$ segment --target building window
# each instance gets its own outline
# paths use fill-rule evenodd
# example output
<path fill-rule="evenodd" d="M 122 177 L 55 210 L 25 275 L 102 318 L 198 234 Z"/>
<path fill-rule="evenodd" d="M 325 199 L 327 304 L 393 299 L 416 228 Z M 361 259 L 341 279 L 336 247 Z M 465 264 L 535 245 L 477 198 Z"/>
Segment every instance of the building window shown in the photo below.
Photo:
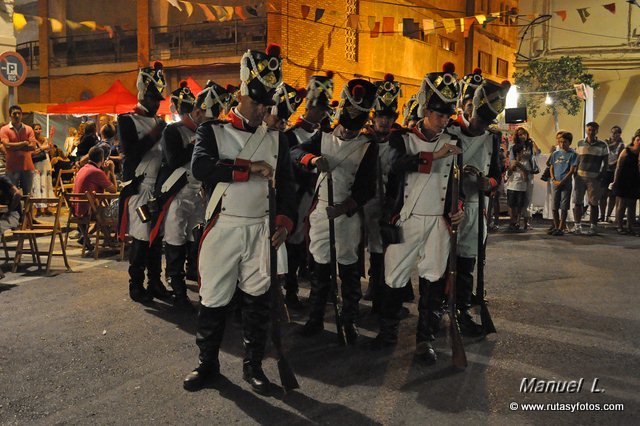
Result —
<path fill-rule="evenodd" d="M 509 78 L 509 62 L 500 58 L 497 58 L 496 71 L 496 75 L 505 78 Z"/>
<path fill-rule="evenodd" d="M 444 50 L 452 52 L 456 52 L 457 44 L 455 41 L 442 36 L 440 36 L 439 39 L 439 46 Z"/>
<path fill-rule="evenodd" d="M 483 73 L 492 74 L 492 55 L 486 52 L 480 51 L 478 53 L 478 64 L 477 66 L 482 69 Z"/>

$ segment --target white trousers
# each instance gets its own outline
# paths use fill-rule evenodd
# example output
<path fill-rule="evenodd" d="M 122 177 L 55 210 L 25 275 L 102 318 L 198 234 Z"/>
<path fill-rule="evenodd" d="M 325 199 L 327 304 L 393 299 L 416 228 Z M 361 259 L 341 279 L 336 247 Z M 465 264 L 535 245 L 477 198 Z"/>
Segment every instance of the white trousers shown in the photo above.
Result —
<path fill-rule="evenodd" d="M 201 302 L 204 306 L 212 308 L 225 306 L 229 304 L 237 287 L 249 295 L 258 296 L 266 293 L 270 286 L 269 261 L 269 241 L 268 222 L 263 219 L 254 219 L 234 218 L 227 216 L 220 216 L 210 222 L 203 235 L 198 256 L 198 264 Z M 278 250 L 278 274 L 283 274 L 287 272 L 287 257 L 284 243 Z"/>
<path fill-rule="evenodd" d="M 446 270 L 450 247 L 450 235 L 447 221 L 441 216 L 422 216 L 412 215 L 400 225 L 403 238 L 403 242 L 399 244 L 393 244 L 388 246 L 385 253 L 385 283 L 392 288 L 399 288 L 404 287 L 411 277 L 413 269 L 417 265 L 419 276 L 430 281 L 436 281 L 442 278 Z"/>
<path fill-rule="evenodd" d="M 361 218 L 357 213 L 352 216 L 342 215 L 334 220 L 335 230 L 336 249 L 337 261 L 343 265 L 352 265 L 358 261 L 358 249 L 361 239 Z M 327 202 L 319 200 L 316 207 L 310 215 L 310 229 L 309 233 L 310 239 L 310 245 L 309 249 L 314 258 L 315 262 L 322 264 L 330 264 L 329 221 L 326 212 Z"/>
<path fill-rule="evenodd" d="M 164 231 L 164 241 L 170 245 L 181 246 L 185 244 L 189 241 L 194 241 L 192 231 L 194 227 L 204 222 L 205 209 L 204 202 L 200 194 L 198 189 L 185 186 L 176 195 L 169 206 L 163 223 Z"/>
<path fill-rule="evenodd" d="M 36 170 L 33 175 L 34 179 L 33 178 L 32 195 L 36 198 L 54 198 L 55 196 L 53 191 L 53 187 L 50 162 L 47 155 L 47 159 L 34 163 L 35 168 Z M 42 203 L 36 204 L 36 208 L 47 208 L 49 205 Z"/>
<path fill-rule="evenodd" d="M 479 204 L 476 202 L 467 202 L 464 206 L 464 217 L 458 229 L 458 255 L 462 257 L 473 258 L 477 257 L 478 253 L 478 238 Z M 487 234 L 486 218 L 483 216 L 484 239 L 486 240 Z M 488 198 L 485 197 L 485 206 L 487 206 L 489 202 Z"/>

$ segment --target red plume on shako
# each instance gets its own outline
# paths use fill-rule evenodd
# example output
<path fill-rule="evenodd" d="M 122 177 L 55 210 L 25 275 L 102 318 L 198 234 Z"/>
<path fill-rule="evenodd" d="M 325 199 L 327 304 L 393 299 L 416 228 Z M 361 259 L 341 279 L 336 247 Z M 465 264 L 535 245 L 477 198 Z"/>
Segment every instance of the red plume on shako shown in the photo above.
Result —
<path fill-rule="evenodd" d="M 330 70 L 326 72 L 326 76 L 329 78 L 333 78 L 334 74 L 334 72 Z"/>

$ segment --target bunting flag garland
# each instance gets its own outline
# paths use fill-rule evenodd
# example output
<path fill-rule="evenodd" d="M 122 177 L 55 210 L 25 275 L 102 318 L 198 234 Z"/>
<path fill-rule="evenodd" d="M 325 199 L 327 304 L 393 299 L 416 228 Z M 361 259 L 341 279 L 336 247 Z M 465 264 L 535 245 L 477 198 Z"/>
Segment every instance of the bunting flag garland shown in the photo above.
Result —
<path fill-rule="evenodd" d="M 379 36 L 381 23 L 378 21 L 377 21 L 371 31 L 370 36 L 372 38 L 376 38 Z"/>
<path fill-rule="evenodd" d="M 178 0 L 167 0 L 169 3 L 180 11 L 182 11 L 182 9 L 179 4 Z"/>
<path fill-rule="evenodd" d="M 250 15 L 254 17 L 258 17 L 258 12 L 254 7 L 250 6 L 245 6 L 244 11 Z"/>
<path fill-rule="evenodd" d="M 435 22 L 431 19 L 423 19 L 423 30 L 425 34 L 431 34 L 435 32 Z"/>
<path fill-rule="evenodd" d="M 475 18 L 477 20 L 478 24 L 483 25 L 487 18 L 485 15 L 476 15 Z"/>
<path fill-rule="evenodd" d="M 181 2 L 184 6 L 188 17 L 192 17 L 191 16 L 193 12 L 193 4 L 189 2 L 185 1 L 181 1 Z"/>
<path fill-rule="evenodd" d="M 236 16 L 238 16 L 241 20 L 245 21 L 247 19 L 247 15 L 246 17 L 245 12 L 242 6 L 236 6 L 234 9 Z"/>
<path fill-rule="evenodd" d="M 306 5 L 302 5 L 301 8 L 301 14 L 303 19 L 307 19 L 308 16 L 310 12 L 310 7 Z"/>
<path fill-rule="evenodd" d="M 561 17 L 562 21 L 565 21 L 567 18 L 567 11 L 565 10 L 558 10 L 560 11 L 556 11 L 552 12 L 554 13 Z"/>
<path fill-rule="evenodd" d="M 95 21 L 81 21 L 80 24 L 94 31 L 97 29 L 97 25 Z"/>
<path fill-rule="evenodd" d="M 66 25 L 73 30 L 76 30 L 82 27 L 83 26 L 79 23 L 72 21 L 68 20 L 64 20 L 66 21 Z"/>
<path fill-rule="evenodd" d="M 603 7 L 613 14 L 616 14 L 616 5 L 615 3 L 611 3 L 609 4 L 604 4 Z"/>
<path fill-rule="evenodd" d="M 207 21 L 213 22 L 218 20 L 218 19 L 214 14 L 211 9 L 208 8 L 206 4 L 197 3 L 197 4 L 201 9 L 206 17 Z"/>
<path fill-rule="evenodd" d="M 394 34 L 395 32 L 394 22 L 394 18 L 392 17 L 383 17 L 382 26 L 382 32 L 384 36 L 390 36 Z"/>
<path fill-rule="evenodd" d="M 318 8 L 316 10 L 314 21 L 317 22 L 321 19 L 324 14 L 325 10 L 326 9 L 322 9 Z"/>
<path fill-rule="evenodd" d="M 27 25 L 27 22 L 25 17 L 23 14 L 14 12 L 13 17 L 13 24 L 15 31 L 19 32 L 20 31 Z"/>
<path fill-rule="evenodd" d="M 350 28 L 354 29 L 358 29 L 359 27 L 359 15 L 353 14 L 352 14 L 348 16 L 348 23 Z"/>
<path fill-rule="evenodd" d="M 52 33 L 57 33 L 62 32 L 63 28 L 62 22 L 54 18 L 49 18 L 50 23 L 51 25 L 51 29 Z"/>
<path fill-rule="evenodd" d="M 582 21 L 582 23 L 586 23 L 587 19 L 590 15 L 590 12 L 587 10 L 590 8 L 578 8 L 577 11 Z"/>
<path fill-rule="evenodd" d="M 376 17 L 374 16 L 368 16 L 368 24 L 369 30 L 373 30 L 376 24 Z"/>
<path fill-rule="evenodd" d="M 453 32 L 456 31 L 456 27 L 455 20 L 453 19 L 444 19 L 442 20 L 445 30 L 445 32 L 448 34 Z"/>
<path fill-rule="evenodd" d="M 461 32 L 465 33 L 465 19 L 463 18 L 459 18 L 460 25 L 461 29 Z"/>

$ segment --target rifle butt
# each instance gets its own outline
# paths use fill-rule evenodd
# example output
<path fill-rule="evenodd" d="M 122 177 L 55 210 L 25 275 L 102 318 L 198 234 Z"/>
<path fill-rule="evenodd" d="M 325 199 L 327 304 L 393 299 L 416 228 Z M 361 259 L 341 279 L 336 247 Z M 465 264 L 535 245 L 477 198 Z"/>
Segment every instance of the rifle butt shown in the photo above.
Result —
<path fill-rule="evenodd" d="M 454 315 L 450 320 L 450 331 L 452 351 L 452 363 L 455 368 L 461 369 L 465 369 L 468 365 L 466 355 L 458 326 L 457 320 Z"/>
<path fill-rule="evenodd" d="M 484 330 L 485 334 L 498 333 L 495 327 L 488 309 L 486 302 L 483 299 L 480 304 L 480 309 L 481 323 Z"/>
<path fill-rule="evenodd" d="M 282 386 L 285 392 L 287 392 L 291 390 L 300 388 L 300 386 L 291 367 L 285 357 L 281 355 L 277 363 L 280 380 Z"/>

